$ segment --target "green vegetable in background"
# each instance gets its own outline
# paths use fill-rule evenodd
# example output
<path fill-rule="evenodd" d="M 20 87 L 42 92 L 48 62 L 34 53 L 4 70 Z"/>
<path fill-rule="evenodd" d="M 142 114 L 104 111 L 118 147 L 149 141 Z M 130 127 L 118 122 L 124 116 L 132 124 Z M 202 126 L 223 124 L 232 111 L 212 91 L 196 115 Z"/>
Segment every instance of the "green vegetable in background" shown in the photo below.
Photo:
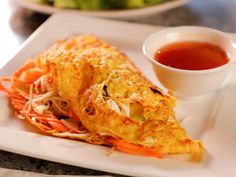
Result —
<path fill-rule="evenodd" d="M 53 5 L 53 6 L 61 8 L 70 8 L 88 10 L 98 10 L 117 9 L 135 8 L 139 8 L 147 6 L 164 2 L 169 1 L 171 0 L 27 0 L 29 1 L 37 3 Z"/>
<path fill-rule="evenodd" d="M 80 9 L 88 9 L 93 10 L 106 9 L 110 9 L 114 8 L 113 9 L 125 7 L 125 1 L 127 0 L 118 0 L 120 1 L 114 0 L 79 0 L 79 5 Z"/>
<path fill-rule="evenodd" d="M 64 8 L 79 8 L 79 1 L 81 0 L 54 0 L 54 5 L 55 7 Z"/>
<path fill-rule="evenodd" d="M 53 4 L 53 0 L 28 0 L 28 1 L 36 3 L 45 4 L 53 5 L 51 4 Z"/>
<path fill-rule="evenodd" d="M 168 0 L 127 0 L 126 7 L 129 8 L 138 8 L 146 6 L 155 4 L 160 3 Z"/>

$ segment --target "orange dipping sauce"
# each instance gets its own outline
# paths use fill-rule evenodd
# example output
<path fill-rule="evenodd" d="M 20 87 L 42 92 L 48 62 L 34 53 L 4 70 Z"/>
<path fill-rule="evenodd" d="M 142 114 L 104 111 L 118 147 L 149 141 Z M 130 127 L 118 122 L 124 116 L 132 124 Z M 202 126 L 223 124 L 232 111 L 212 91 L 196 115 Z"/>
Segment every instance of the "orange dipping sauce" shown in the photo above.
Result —
<path fill-rule="evenodd" d="M 175 68 L 189 70 L 202 70 L 215 68 L 223 65 L 229 62 L 229 58 L 226 52 L 220 47 L 213 44 L 208 43 L 204 42 L 196 42 L 192 41 L 194 42 L 177 42 L 166 46 L 157 51 L 155 55 L 155 60 L 164 65 Z"/>

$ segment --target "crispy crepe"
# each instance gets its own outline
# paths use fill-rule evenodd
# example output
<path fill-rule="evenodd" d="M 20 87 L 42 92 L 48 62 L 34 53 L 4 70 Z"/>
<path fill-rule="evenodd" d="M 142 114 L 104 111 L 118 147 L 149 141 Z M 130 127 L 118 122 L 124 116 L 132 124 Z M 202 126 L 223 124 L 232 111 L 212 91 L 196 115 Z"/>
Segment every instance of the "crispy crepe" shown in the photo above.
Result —
<path fill-rule="evenodd" d="M 117 49 L 108 45 L 94 36 L 84 36 L 74 37 L 58 43 L 50 50 L 40 57 L 47 63 L 48 71 L 53 73 L 55 86 L 60 96 L 71 104 L 73 111 L 80 119 L 84 127 L 93 133 L 103 136 L 107 136 L 123 140 L 129 143 L 149 147 L 159 148 L 165 154 L 193 154 L 201 157 L 203 150 L 203 146 L 201 142 L 192 140 L 176 120 L 173 108 L 175 105 L 175 99 L 171 96 L 167 95 L 148 80 L 141 73 L 128 58 L 128 57 Z M 65 51 L 60 54 L 61 50 Z"/>
<path fill-rule="evenodd" d="M 175 105 L 175 98 L 165 93 L 146 78 L 142 74 L 126 55 L 118 50 L 92 35 L 83 35 L 69 38 L 65 40 L 59 40 L 48 50 L 38 55 L 37 59 L 29 61 L 16 71 L 11 78 L 0 78 L 0 90 L 6 92 L 19 118 L 27 120 L 44 132 L 55 136 L 82 140 L 90 143 L 108 145 L 125 152 L 136 154 L 162 158 L 165 154 L 189 154 L 197 160 L 201 159 L 204 149 L 203 145 L 200 141 L 191 139 L 186 132 L 180 125 L 176 119 L 173 109 Z M 6 88 L 2 82 L 10 82 L 10 87 Z"/>

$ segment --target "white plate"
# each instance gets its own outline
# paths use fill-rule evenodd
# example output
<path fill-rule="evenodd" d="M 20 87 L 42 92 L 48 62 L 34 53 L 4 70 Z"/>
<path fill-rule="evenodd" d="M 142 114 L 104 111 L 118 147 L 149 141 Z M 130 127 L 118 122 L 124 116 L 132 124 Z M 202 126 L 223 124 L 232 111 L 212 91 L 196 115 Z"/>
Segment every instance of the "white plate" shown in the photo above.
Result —
<path fill-rule="evenodd" d="M 191 118 L 184 126 L 192 137 L 201 139 L 204 143 L 207 150 L 207 154 L 205 160 L 198 164 L 175 159 L 169 157 L 163 160 L 126 154 L 124 153 L 116 152 L 111 156 L 107 155 L 109 148 L 70 140 L 52 137 L 40 134 L 35 128 L 24 121 L 16 119 L 9 107 L 7 99 L 4 94 L 0 94 L 0 113 L 1 117 L 0 122 L 0 149 L 30 156 L 82 167 L 135 176 L 167 176 L 192 177 L 199 176 L 203 177 L 220 176 L 234 176 L 236 167 L 236 121 L 235 117 L 236 113 L 236 82 L 234 78 L 230 76 L 228 86 L 209 95 L 189 100 L 179 100 L 176 110 L 179 119 L 190 115 Z M 38 52 L 46 49 L 57 39 L 73 34 L 80 34 L 91 33 L 96 35 L 111 44 L 119 48 L 126 53 L 145 74 L 149 79 L 158 84 L 155 78 L 150 65 L 141 52 L 141 47 L 144 40 L 148 35 L 160 29 L 160 27 L 151 26 L 85 17 L 73 13 L 63 14 L 55 14 L 35 32 L 24 44 L 19 51 L 0 71 L 0 76 L 6 75 L 10 75 L 29 58 L 35 57 Z M 236 75 L 236 66 L 233 72 Z M 236 38 L 233 34 L 232 37 Z"/>
<path fill-rule="evenodd" d="M 11 0 L 14 2 L 18 4 L 23 7 L 39 12 L 47 14 L 52 14 L 56 12 L 62 11 L 64 12 L 73 11 L 83 15 L 89 15 L 99 17 L 119 18 L 120 19 L 133 18 L 150 15 L 153 14 L 164 11 L 174 8 L 178 7 L 187 3 L 190 0 L 176 0 L 160 4 L 154 5 L 149 7 L 136 9 L 128 10 L 119 10 L 99 11 L 83 11 L 79 10 L 65 9 L 57 8 L 45 5 L 35 4 L 37 3 L 28 2 L 25 0 Z"/>

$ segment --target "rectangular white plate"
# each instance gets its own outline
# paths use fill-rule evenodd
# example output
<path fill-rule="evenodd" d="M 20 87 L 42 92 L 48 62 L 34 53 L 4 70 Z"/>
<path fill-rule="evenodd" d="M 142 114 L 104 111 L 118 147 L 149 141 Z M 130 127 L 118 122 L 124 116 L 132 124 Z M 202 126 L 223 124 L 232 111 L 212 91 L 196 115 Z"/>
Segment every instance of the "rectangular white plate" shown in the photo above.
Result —
<path fill-rule="evenodd" d="M 210 95 L 188 100 L 179 100 L 176 112 L 179 119 L 188 116 L 191 118 L 184 126 L 192 137 L 201 139 L 204 142 L 207 152 L 205 160 L 201 163 L 193 163 L 175 159 L 168 157 L 163 160 L 153 158 L 143 157 L 116 152 L 109 156 L 107 155 L 109 148 L 70 140 L 52 137 L 40 134 L 33 126 L 24 121 L 16 119 L 9 106 L 8 100 L 4 94 L 0 94 L 0 149 L 30 156 L 72 165 L 105 171 L 122 174 L 136 176 L 169 176 L 190 177 L 199 176 L 203 177 L 220 176 L 233 176 L 236 172 L 236 121 L 235 117 L 236 113 L 236 81 L 233 77 L 236 72 L 236 66 L 229 80 L 229 84 L 223 88 Z M 145 74 L 150 80 L 159 85 L 153 73 L 150 65 L 143 55 L 141 49 L 144 39 L 150 34 L 160 29 L 160 27 L 151 26 L 107 20 L 85 17 L 71 13 L 69 14 L 57 14 L 53 16 L 34 33 L 24 44 L 19 51 L 0 71 L 0 76 L 9 76 L 21 65 L 28 59 L 36 56 L 38 52 L 42 51 L 48 48 L 56 39 L 75 34 L 94 34 L 110 44 L 115 46 L 126 53 Z M 232 39 L 236 37 L 231 35 Z"/>

